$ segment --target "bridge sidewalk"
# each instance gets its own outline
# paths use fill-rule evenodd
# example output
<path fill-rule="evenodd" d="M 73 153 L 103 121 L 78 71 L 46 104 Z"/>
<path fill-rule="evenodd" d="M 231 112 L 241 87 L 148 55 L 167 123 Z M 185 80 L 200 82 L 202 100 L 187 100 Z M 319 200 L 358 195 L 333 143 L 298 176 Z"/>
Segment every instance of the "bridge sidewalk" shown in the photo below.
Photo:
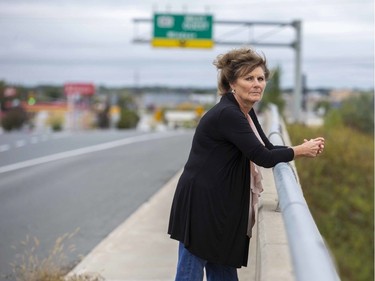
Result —
<path fill-rule="evenodd" d="M 130 217 L 116 229 L 84 258 L 71 273 L 76 274 L 90 273 L 99 274 L 107 281 L 166 281 L 174 280 L 177 260 L 177 241 L 170 239 L 166 232 L 171 204 L 176 185 L 182 171 L 180 171 L 157 193 L 145 203 Z M 252 281 L 256 280 L 265 281 L 275 280 L 286 281 L 295 281 L 288 244 L 281 213 L 275 211 L 277 207 L 277 194 L 272 169 L 262 169 L 264 190 L 258 204 L 257 222 L 253 229 L 253 236 L 250 243 L 249 266 L 238 270 L 239 280 L 244 281 Z M 272 119 L 267 115 L 263 119 L 265 128 L 269 127 L 268 121 Z M 290 144 L 289 136 L 285 133 L 284 137 L 286 144 Z M 285 125 L 283 131 L 286 132 Z"/>

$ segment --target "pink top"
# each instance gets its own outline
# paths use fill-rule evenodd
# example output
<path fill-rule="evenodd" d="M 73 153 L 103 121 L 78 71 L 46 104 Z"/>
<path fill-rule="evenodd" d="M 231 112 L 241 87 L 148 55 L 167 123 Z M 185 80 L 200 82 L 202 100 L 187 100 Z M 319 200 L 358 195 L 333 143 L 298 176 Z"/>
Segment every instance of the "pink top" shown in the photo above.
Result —
<path fill-rule="evenodd" d="M 260 195 L 263 190 L 262 181 L 263 177 L 261 172 L 260 167 L 251 161 L 250 162 L 251 175 L 250 184 L 251 191 L 250 198 L 249 214 L 248 229 L 247 234 L 250 238 L 251 236 L 251 230 L 255 223 L 255 205 L 258 203 Z M 246 115 L 247 119 L 253 131 L 261 143 L 264 145 L 264 143 L 259 134 L 249 114 Z"/>

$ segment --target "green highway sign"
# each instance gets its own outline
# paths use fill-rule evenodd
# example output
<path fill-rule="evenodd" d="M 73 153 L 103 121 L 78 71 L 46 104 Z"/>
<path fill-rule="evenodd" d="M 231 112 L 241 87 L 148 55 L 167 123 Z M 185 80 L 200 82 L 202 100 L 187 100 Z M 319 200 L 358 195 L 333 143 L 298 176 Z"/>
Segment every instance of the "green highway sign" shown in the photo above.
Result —
<path fill-rule="evenodd" d="M 213 26 L 213 19 L 212 15 L 186 14 L 154 14 L 153 22 L 154 26 L 152 44 L 155 47 L 172 47 L 195 48 L 212 48 L 213 46 L 212 34 Z"/>

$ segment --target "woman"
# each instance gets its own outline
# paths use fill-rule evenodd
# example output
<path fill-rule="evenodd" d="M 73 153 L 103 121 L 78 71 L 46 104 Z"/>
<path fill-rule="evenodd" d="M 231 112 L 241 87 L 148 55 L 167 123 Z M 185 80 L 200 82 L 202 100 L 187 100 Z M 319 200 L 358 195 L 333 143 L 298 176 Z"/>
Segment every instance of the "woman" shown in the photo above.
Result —
<path fill-rule="evenodd" d="M 254 104 L 261 100 L 269 74 L 265 58 L 248 48 L 234 49 L 223 55 L 218 56 L 214 63 L 219 72 L 218 89 L 222 96 L 220 101 L 203 116 L 195 132 L 189 157 L 176 189 L 171 210 L 168 232 L 172 238 L 180 241 L 176 280 L 203 281 L 203 271 L 205 267 L 208 281 L 227 281 L 238 280 L 236 269 L 247 265 L 249 242 L 248 228 L 251 229 L 252 221 L 249 217 L 251 189 L 259 188 L 259 166 L 270 168 L 281 162 L 287 162 L 299 157 L 316 157 L 324 149 L 324 138 L 317 138 L 293 147 L 275 146 L 270 143 L 260 126 L 253 108 Z"/>

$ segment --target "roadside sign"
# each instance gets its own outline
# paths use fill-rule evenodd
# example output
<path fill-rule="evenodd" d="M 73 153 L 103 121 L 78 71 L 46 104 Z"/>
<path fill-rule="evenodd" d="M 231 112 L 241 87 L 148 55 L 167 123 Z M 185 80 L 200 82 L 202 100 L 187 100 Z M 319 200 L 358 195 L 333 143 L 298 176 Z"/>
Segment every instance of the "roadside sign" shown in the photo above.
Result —
<path fill-rule="evenodd" d="M 17 92 L 16 88 L 12 87 L 6 87 L 4 90 L 4 97 L 15 97 L 17 93 Z"/>
<path fill-rule="evenodd" d="M 169 47 L 192 48 L 212 48 L 213 46 L 212 34 L 213 26 L 213 19 L 212 15 L 186 14 L 154 14 L 153 22 L 154 26 L 152 44 L 155 47 Z"/>
<path fill-rule="evenodd" d="M 95 92 L 95 88 L 94 84 L 88 83 L 67 83 L 65 84 L 64 85 L 64 91 L 65 95 L 69 96 L 72 95 L 77 95 L 77 94 L 86 96 L 90 96 L 94 94 Z"/>

